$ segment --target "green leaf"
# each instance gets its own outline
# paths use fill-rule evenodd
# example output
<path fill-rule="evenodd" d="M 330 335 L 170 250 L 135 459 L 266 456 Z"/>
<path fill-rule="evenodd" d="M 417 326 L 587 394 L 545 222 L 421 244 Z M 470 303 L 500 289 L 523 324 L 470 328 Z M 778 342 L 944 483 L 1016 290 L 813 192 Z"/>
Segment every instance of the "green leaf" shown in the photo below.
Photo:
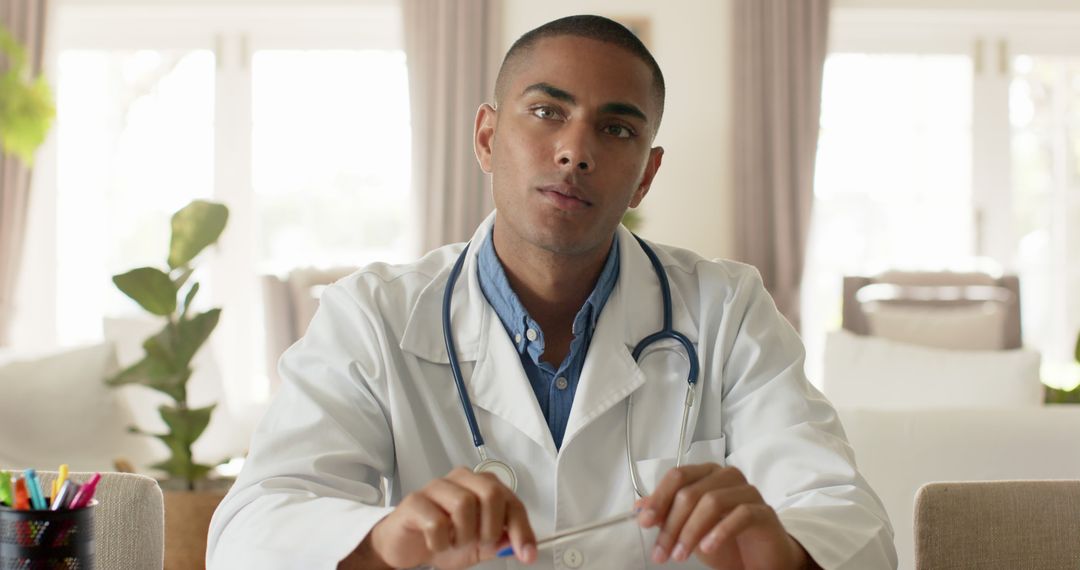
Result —
<path fill-rule="evenodd" d="M 209 423 L 214 405 L 202 408 L 189 408 L 166 406 L 159 406 L 161 416 L 169 428 L 169 433 L 155 436 L 169 448 L 171 455 L 168 460 L 151 466 L 163 471 L 174 477 L 186 479 L 189 483 L 204 477 L 212 467 L 195 463 L 191 453 L 191 446 L 201 435 Z"/>
<path fill-rule="evenodd" d="M 190 277 L 194 271 L 194 269 L 189 267 L 184 267 L 182 270 L 173 281 L 175 288 L 179 291 Z"/>
<path fill-rule="evenodd" d="M 228 210 L 223 204 L 195 200 L 172 216 L 172 237 L 168 261 L 170 268 L 176 268 L 188 263 L 206 247 L 216 242 L 225 227 L 228 216 Z"/>
<path fill-rule="evenodd" d="M 158 407 L 161 416 L 170 429 L 170 436 L 174 438 L 177 443 L 188 445 L 193 444 L 203 432 L 209 423 L 215 404 L 202 408 L 181 408 L 164 405 Z"/>
<path fill-rule="evenodd" d="M 106 380 L 106 384 L 112 387 L 133 384 L 138 384 L 164 393 L 176 401 L 183 401 L 186 397 L 186 382 L 192 373 L 190 369 L 175 370 L 156 357 L 149 354 L 138 362 Z"/>
<path fill-rule="evenodd" d="M 176 289 L 166 273 L 151 267 L 143 267 L 113 277 L 113 281 L 120 290 L 135 301 L 146 310 L 156 315 L 167 316 L 173 313 L 176 308 Z"/>
<path fill-rule="evenodd" d="M 197 281 L 191 287 L 185 297 L 181 315 L 182 320 L 187 316 L 193 300 L 199 290 L 200 285 Z"/>
<path fill-rule="evenodd" d="M 0 25 L 0 54 L 6 56 L 7 68 L 0 76 L 0 150 L 18 157 L 26 164 L 32 164 L 34 152 L 45 139 L 55 117 L 55 106 L 51 90 L 42 76 L 31 78 L 26 66 L 25 49 Z"/>
<path fill-rule="evenodd" d="M 185 364 L 189 364 L 196 353 L 218 324 L 221 309 L 216 308 L 196 315 L 192 318 L 183 320 L 178 324 L 178 332 L 174 346 L 174 352 L 176 360 Z"/>
<path fill-rule="evenodd" d="M 1078 336 L 1074 355 L 1077 362 L 1080 362 L 1080 334 L 1078 334 Z"/>

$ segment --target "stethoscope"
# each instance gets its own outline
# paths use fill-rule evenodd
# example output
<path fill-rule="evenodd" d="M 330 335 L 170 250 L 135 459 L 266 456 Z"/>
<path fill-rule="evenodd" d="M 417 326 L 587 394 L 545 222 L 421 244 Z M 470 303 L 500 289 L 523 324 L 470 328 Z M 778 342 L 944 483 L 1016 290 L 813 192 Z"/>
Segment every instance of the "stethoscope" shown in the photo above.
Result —
<path fill-rule="evenodd" d="M 453 377 L 474 444 L 480 459 L 473 469 L 474 473 L 490 473 L 515 493 L 517 488 L 517 478 L 514 470 L 505 462 L 489 457 L 474 412 L 462 375 L 451 328 L 450 317 L 453 289 L 462 269 L 469 247 L 468 242 L 452 268 L 444 291 L 442 325 L 447 353 Z M 639 237 L 635 235 L 636 240 L 649 258 L 660 284 L 663 309 L 663 328 L 641 340 L 631 352 L 636 362 L 648 346 L 661 340 L 673 339 L 683 346 L 689 359 L 689 370 L 676 458 L 676 467 L 681 466 L 685 449 L 685 441 L 690 411 L 695 399 L 695 389 L 699 371 L 698 354 L 691 341 L 683 334 L 673 329 L 670 287 L 666 273 L 654 251 Z M 633 397 L 631 393 L 627 403 L 626 444 L 627 459 L 634 489 L 639 497 L 647 496 L 631 453 L 631 419 Z"/>

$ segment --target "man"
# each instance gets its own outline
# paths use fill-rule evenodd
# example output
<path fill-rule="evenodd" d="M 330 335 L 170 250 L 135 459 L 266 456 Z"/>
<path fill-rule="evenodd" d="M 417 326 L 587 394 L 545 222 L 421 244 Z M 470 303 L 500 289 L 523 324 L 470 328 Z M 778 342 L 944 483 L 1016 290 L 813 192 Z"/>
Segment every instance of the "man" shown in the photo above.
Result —
<path fill-rule="evenodd" d="M 619 223 L 627 208 L 640 205 L 661 165 L 663 149 L 652 146 L 664 108 L 664 78 L 649 52 L 623 26 L 596 16 L 577 16 L 549 23 L 521 37 L 507 54 L 497 79 L 495 105 L 482 105 L 476 118 L 475 145 L 480 167 L 491 174 L 496 213 L 480 227 L 462 258 L 460 280 L 452 269 L 464 246 L 446 246 L 405 267 L 374 264 L 328 288 L 307 335 L 283 356 L 280 369 L 286 382 L 258 431 L 245 470 L 214 516 L 207 555 L 210 568 L 272 568 L 505 567 L 523 563 L 546 567 L 637 568 L 668 563 L 715 568 L 895 568 L 891 530 L 881 504 L 857 471 L 835 413 L 802 375 L 803 351 L 797 335 L 778 314 L 754 270 L 732 262 L 711 262 L 679 249 L 638 243 Z M 630 349 L 662 326 L 660 275 L 644 251 L 650 249 L 670 281 L 672 325 L 696 347 L 700 376 L 689 420 L 683 466 L 674 466 L 690 358 L 676 342 L 659 341 L 634 360 Z M 552 548 L 537 549 L 537 537 L 638 508 L 637 521 L 606 527 Z M 514 469 L 516 489 L 504 478 L 471 470 L 479 459 L 465 412 L 471 410 L 486 444 L 482 450 Z M 453 350 L 471 403 L 458 398 L 440 323 L 448 284 Z M 380 478 L 390 481 L 390 506 L 383 506 Z M 515 559 L 495 559 L 498 549 L 510 545 Z M 637 499 L 638 477 L 648 497 Z"/>

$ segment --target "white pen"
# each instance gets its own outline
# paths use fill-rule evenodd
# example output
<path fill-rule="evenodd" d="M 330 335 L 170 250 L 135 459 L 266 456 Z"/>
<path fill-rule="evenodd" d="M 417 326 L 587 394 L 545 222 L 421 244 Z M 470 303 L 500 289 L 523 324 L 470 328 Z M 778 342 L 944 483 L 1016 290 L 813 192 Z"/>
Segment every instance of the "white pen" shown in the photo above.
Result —
<path fill-rule="evenodd" d="M 567 529 L 540 540 L 535 544 L 538 550 L 543 548 L 557 545 L 569 540 L 576 538 L 580 535 L 590 531 L 606 527 L 635 518 L 640 511 L 636 509 L 634 510 L 580 526 Z M 497 556 L 501 558 L 511 556 L 514 554 L 512 546 L 508 546 L 498 552 Z"/>

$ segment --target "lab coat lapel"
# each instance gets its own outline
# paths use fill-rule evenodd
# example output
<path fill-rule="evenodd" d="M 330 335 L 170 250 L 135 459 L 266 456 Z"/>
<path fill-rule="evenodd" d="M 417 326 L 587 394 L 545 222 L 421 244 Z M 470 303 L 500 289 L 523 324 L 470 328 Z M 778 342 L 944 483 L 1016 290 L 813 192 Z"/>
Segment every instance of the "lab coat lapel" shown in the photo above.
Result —
<path fill-rule="evenodd" d="M 620 225 L 617 234 L 620 246 L 620 276 L 602 312 L 589 348 L 575 395 L 563 443 L 564 448 L 580 432 L 599 416 L 623 400 L 649 380 L 632 356 L 633 347 L 642 339 L 662 328 L 661 289 L 651 262 L 633 235 Z M 690 318 L 685 302 L 672 283 L 672 310 L 675 327 L 689 337 L 692 342 L 697 341 L 697 329 Z M 662 265 L 675 264 L 662 250 L 656 249 Z M 673 341 L 661 341 L 658 346 Z"/>
<path fill-rule="evenodd" d="M 451 322 L 458 358 L 462 365 L 464 381 L 474 408 L 488 411 L 521 432 L 554 457 L 556 453 L 554 442 L 516 352 L 494 310 L 483 295 L 477 275 L 477 254 L 483 241 L 489 239 L 493 213 L 479 227 L 471 240 L 465 263 L 454 288 L 451 311 Z M 452 382 L 441 325 L 442 317 L 443 295 L 453 261 L 449 260 L 448 264 L 421 293 L 412 312 L 400 345 L 402 349 L 432 362 L 447 364 L 445 381 Z M 480 428 L 488 446 L 494 442 L 493 430 L 487 429 L 477 413 Z"/>
<path fill-rule="evenodd" d="M 494 310 L 489 307 L 488 314 L 482 327 L 480 345 L 488 349 L 480 351 L 472 378 L 467 381 L 475 405 L 490 412 L 516 428 L 536 443 L 554 459 L 557 453 L 552 436 L 521 363 L 520 358 Z"/>

